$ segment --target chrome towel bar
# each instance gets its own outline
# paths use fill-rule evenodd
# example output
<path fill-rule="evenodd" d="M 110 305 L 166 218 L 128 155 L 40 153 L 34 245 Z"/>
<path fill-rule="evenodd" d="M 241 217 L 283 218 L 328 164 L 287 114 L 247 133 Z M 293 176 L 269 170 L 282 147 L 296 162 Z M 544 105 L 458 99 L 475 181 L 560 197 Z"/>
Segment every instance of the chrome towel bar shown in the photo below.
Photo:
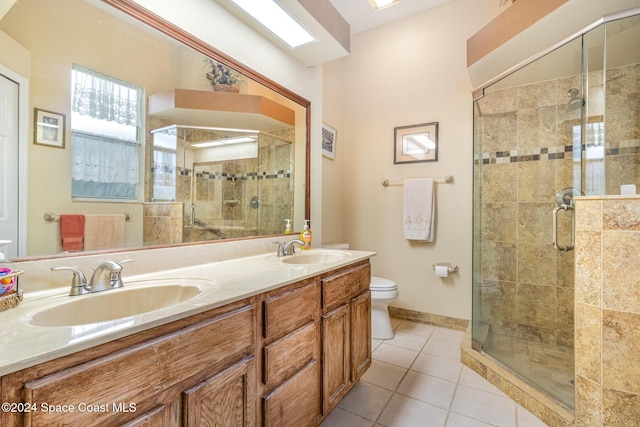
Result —
<path fill-rule="evenodd" d="M 59 221 L 61 215 L 57 215 L 51 212 L 47 212 L 43 215 L 43 218 L 46 222 L 50 222 Z M 128 221 L 131 219 L 131 214 L 125 212 L 125 213 L 122 214 L 125 216 L 125 220 Z"/>
<path fill-rule="evenodd" d="M 453 183 L 454 181 L 454 177 L 452 176 L 446 176 L 443 178 L 438 178 L 434 179 L 434 182 L 439 183 Z M 403 182 L 390 182 L 388 179 L 381 182 L 383 187 L 394 186 L 403 186 Z"/>

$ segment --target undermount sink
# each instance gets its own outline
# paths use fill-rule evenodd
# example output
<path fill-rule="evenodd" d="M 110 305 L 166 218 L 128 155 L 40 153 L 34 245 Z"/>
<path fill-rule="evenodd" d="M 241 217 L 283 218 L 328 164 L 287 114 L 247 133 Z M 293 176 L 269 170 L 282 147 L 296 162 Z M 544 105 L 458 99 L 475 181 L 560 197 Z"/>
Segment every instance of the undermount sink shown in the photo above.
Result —
<path fill-rule="evenodd" d="M 282 263 L 295 264 L 320 264 L 339 261 L 345 258 L 349 253 L 342 251 L 329 251 L 323 250 L 321 251 L 299 252 L 293 255 L 287 256 L 282 258 Z"/>
<path fill-rule="evenodd" d="M 149 312 L 184 302 L 198 295 L 201 291 L 200 286 L 193 284 L 181 283 L 178 279 L 172 281 L 138 287 L 127 287 L 126 282 L 124 288 L 116 289 L 80 296 L 69 297 L 69 301 L 54 306 L 37 312 L 31 316 L 29 323 L 36 326 L 56 327 L 65 326 L 73 326 L 111 321 Z M 208 282 L 209 286 L 218 286 L 213 282 Z"/>

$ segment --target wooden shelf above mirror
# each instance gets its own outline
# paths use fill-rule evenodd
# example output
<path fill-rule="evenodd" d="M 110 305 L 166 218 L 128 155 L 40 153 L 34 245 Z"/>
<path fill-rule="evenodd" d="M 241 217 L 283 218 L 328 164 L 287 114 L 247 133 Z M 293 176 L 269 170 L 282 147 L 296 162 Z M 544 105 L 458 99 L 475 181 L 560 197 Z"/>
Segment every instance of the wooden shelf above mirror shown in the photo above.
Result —
<path fill-rule="evenodd" d="M 291 109 L 262 96 L 227 92 L 220 92 L 179 89 L 171 89 L 148 96 L 148 114 L 172 121 L 177 124 L 192 126 L 213 126 L 231 128 L 252 129 L 264 131 L 269 131 L 295 125 L 295 112 Z"/>

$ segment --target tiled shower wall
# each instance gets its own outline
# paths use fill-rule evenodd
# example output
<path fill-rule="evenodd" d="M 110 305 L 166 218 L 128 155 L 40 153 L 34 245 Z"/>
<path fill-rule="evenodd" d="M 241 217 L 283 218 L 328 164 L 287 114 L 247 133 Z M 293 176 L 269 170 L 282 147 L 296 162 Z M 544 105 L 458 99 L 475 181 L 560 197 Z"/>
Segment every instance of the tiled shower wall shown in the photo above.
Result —
<path fill-rule="evenodd" d="M 263 133 L 258 136 L 258 157 L 233 160 L 199 162 L 192 170 L 193 158 L 197 153 L 185 150 L 183 138 L 191 142 L 211 140 L 217 138 L 213 131 L 195 128 L 187 128 L 180 131 L 178 141 L 178 163 L 176 174 L 176 204 L 165 202 L 152 202 L 153 182 L 153 172 L 151 167 L 145 167 L 145 245 L 212 240 L 220 239 L 219 235 L 199 226 L 191 226 L 191 212 L 192 200 L 195 207 L 195 217 L 222 232 L 228 238 L 235 238 L 262 235 L 279 234 L 284 232 L 285 217 L 293 219 L 293 178 L 292 174 L 293 144 L 289 142 L 294 136 L 294 127 L 271 131 L 271 136 Z M 148 115 L 148 125 L 152 130 L 173 124 L 162 119 Z M 146 157 L 152 158 L 152 136 L 147 134 Z M 156 223 L 169 224 L 171 228 L 163 227 L 156 229 Z M 181 223 L 185 224 L 178 233 L 175 229 Z"/>
<path fill-rule="evenodd" d="M 637 231 L 638 199 L 634 199 L 632 207 L 618 206 L 606 209 L 606 200 L 601 210 L 589 216 L 577 209 L 576 251 L 565 253 L 544 250 L 551 247 L 551 209 L 556 206 L 554 192 L 570 186 L 574 177 L 586 176 L 583 188 L 598 188 L 607 194 L 619 194 L 621 184 L 636 184 L 640 189 L 640 66 L 636 64 L 587 74 L 586 88 L 592 95 L 605 88 L 605 100 L 600 111 L 586 103 L 589 124 L 605 120 L 601 130 L 604 137 L 603 158 L 589 158 L 580 165 L 577 161 L 594 142 L 593 135 L 586 134 L 586 147 L 572 141 L 580 113 L 567 108 L 567 90 L 580 84 L 578 76 L 490 92 L 475 107 L 475 156 L 474 241 L 481 243 L 474 246 L 474 288 L 473 339 L 482 341 L 482 333 L 494 333 L 570 345 L 571 324 L 575 324 L 575 413 L 577 426 L 634 425 L 640 422 L 638 390 L 640 363 L 635 350 L 640 340 L 633 327 L 640 320 L 631 316 L 639 310 L 629 310 L 628 301 L 638 301 L 637 284 L 617 279 L 638 277 L 636 255 L 640 241 L 626 231 Z M 506 373 L 512 380 L 491 381 L 504 391 L 524 390 L 519 402 L 552 425 L 565 425 L 574 417 L 553 399 L 540 406 L 536 390 Z M 563 217 L 559 229 L 561 244 L 568 244 L 570 224 L 568 215 Z M 488 370 L 493 362 L 479 352 L 467 353 L 479 361 L 476 371 Z M 575 276 L 575 315 L 572 301 L 574 296 L 573 281 Z M 591 242 L 589 232 L 601 237 Z M 520 360 L 516 350 L 510 359 Z M 607 221 L 620 222 L 614 228 Z M 610 274 L 603 274 L 605 264 Z M 618 227 L 617 233 L 606 231 Z M 510 362 L 500 361 L 512 369 Z M 576 268 L 571 267 L 576 256 Z"/>
<path fill-rule="evenodd" d="M 599 198 L 591 197 L 578 200 L 576 206 L 576 350 L 575 362 L 576 382 L 576 426 L 640 426 L 640 327 L 640 197 L 626 198 L 612 196 Z"/>
<path fill-rule="evenodd" d="M 608 194 L 618 194 L 620 184 L 636 184 L 640 189 L 639 146 L 640 65 L 635 65 L 606 70 L 606 113 L 587 107 L 590 123 L 596 123 L 606 117 L 604 132 L 606 137 L 605 158 L 587 160 L 586 166 L 579 163 L 584 150 L 579 139 L 580 110 L 568 108 L 568 90 L 581 87 L 580 77 L 576 76 L 487 92 L 476 104 L 475 123 L 476 159 L 475 178 L 480 197 L 476 197 L 474 209 L 479 219 L 475 227 L 476 237 L 481 243 L 479 274 L 481 278 L 474 295 L 482 302 L 475 308 L 474 321 L 490 326 L 493 333 L 569 346 L 573 345 L 573 252 L 558 252 L 552 248 L 552 212 L 556 205 L 556 193 L 568 187 L 580 187 L 579 179 L 582 173 L 588 172 L 593 183 L 584 186 L 600 187 Z M 560 212 L 559 243 L 568 246 L 571 236 L 569 215 Z M 603 72 L 588 73 L 586 81 L 588 92 L 593 93 L 603 86 Z M 587 144 L 593 143 L 591 136 L 587 134 Z"/>
<path fill-rule="evenodd" d="M 183 242 L 183 202 L 145 202 L 143 205 L 143 241 L 145 246 L 174 244 Z"/>
<path fill-rule="evenodd" d="M 292 144 L 261 134 L 258 141 L 258 158 L 231 160 L 198 164 L 195 169 L 195 186 L 194 203 L 197 218 L 219 229 L 229 238 L 276 234 L 284 232 L 284 218 L 292 218 L 293 204 L 293 186 L 291 170 Z M 185 233 L 193 240 L 216 239 L 215 235 L 195 227 Z M 190 199 L 184 191 L 184 195 L 179 194 L 186 202 Z"/>
<path fill-rule="evenodd" d="M 489 93 L 477 103 L 476 122 L 476 184 L 481 196 L 475 200 L 480 223 L 476 225 L 476 237 L 481 243 L 480 282 L 475 291 L 481 302 L 474 314 L 481 324 L 490 325 L 491 333 L 526 339 L 569 345 L 573 343 L 573 254 L 556 252 L 550 244 L 552 240 L 551 215 L 556 206 L 555 195 L 558 190 L 572 186 L 573 172 L 572 143 L 572 124 L 579 121 L 579 111 L 569 110 L 566 103 L 566 92 L 577 85 L 578 77 L 504 89 Z M 561 224 L 560 233 L 569 237 L 570 228 L 566 220 Z"/>

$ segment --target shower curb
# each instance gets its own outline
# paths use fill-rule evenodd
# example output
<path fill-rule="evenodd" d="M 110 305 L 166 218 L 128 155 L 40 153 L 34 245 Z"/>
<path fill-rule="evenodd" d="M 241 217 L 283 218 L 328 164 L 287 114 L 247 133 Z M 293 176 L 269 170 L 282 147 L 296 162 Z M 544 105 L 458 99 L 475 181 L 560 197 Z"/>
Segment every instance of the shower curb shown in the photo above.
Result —
<path fill-rule="evenodd" d="M 472 348 L 471 343 L 471 325 L 466 329 L 461 348 L 461 362 L 495 386 L 527 410 L 551 427 L 569 427 L 575 425 L 575 416 L 572 410 L 548 397 L 521 377 L 497 363 L 484 354 Z"/>

